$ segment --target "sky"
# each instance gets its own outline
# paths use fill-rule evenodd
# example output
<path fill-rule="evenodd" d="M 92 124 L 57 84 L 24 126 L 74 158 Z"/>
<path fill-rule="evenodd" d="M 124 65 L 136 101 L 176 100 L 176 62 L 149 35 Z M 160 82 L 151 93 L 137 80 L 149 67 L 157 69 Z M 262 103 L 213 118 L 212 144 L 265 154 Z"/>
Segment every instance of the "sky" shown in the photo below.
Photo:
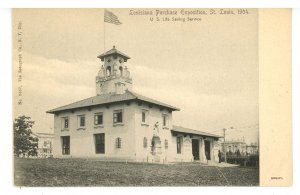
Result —
<path fill-rule="evenodd" d="M 201 22 L 163 21 L 150 21 L 150 16 L 156 20 L 156 16 L 142 15 L 130 15 L 130 9 L 108 9 L 118 16 L 122 24 L 116 25 L 103 22 L 104 9 L 18 9 L 13 12 L 14 65 L 13 70 L 14 88 L 14 101 L 17 99 L 17 88 L 22 84 L 22 106 L 18 105 L 14 102 L 14 117 L 24 114 L 31 116 L 35 123 L 34 132 L 53 132 L 53 116 L 45 111 L 96 95 L 95 78 L 102 63 L 97 56 L 115 45 L 117 49 L 131 57 L 127 63 L 133 82 L 133 91 L 180 108 L 181 110 L 173 113 L 173 124 L 222 135 L 222 128 L 228 128 L 226 140 L 245 138 L 246 142 L 258 142 L 258 21 L 257 10 L 249 9 L 250 14 L 242 15 L 207 15 L 189 16 L 201 18 Z M 22 82 L 17 82 L 18 56 L 22 53 Z M 22 51 L 18 51 L 17 33 L 22 31 Z M 172 15 L 159 15 L 160 19 L 168 18 L 172 20 Z M 18 29 L 18 22 L 22 22 L 22 28 Z M 156 9 L 146 9 L 152 12 L 156 14 Z M 178 14 L 175 18 L 182 17 Z"/>

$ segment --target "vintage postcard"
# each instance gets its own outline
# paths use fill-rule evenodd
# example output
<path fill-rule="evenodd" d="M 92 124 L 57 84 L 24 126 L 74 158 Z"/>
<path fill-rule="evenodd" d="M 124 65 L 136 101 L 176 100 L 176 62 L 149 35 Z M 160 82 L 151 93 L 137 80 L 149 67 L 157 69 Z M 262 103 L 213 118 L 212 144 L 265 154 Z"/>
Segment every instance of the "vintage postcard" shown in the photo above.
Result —
<path fill-rule="evenodd" d="M 291 11 L 287 9 L 214 9 L 192 9 L 188 8 L 172 9 L 163 8 L 157 9 L 13 9 L 13 85 L 14 185 L 34 187 L 39 186 L 253 186 L 288 186 L 292 184 L 291 110 Z"/>

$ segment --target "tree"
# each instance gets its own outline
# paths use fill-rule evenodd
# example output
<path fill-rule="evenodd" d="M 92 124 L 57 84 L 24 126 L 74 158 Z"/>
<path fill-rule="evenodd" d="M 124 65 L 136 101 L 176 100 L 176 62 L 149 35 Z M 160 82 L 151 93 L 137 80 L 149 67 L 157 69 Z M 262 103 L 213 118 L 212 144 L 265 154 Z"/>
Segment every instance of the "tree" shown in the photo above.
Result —
<path fill-rule="evenodd" d="M 32 134 L 32 130 L 31 130 L 34 124 L 34 120 L 33 122 L 30 117 L 23 115 L 24 116 L 20 116 L 14 120 L 13 129 L 14 127 L 14 154 L 19 157 L 22 153 L 23 156 L 27 155 L 28 156 L 35 156 L 37 155 L 38 143 L 38 138 L 33 137 Z"/>

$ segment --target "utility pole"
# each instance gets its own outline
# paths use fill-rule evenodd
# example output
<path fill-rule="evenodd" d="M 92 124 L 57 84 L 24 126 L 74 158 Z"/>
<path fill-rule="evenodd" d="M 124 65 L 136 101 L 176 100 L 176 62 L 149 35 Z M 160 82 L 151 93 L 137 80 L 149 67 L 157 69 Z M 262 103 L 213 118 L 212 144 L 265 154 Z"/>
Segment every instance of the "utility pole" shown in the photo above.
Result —
<path fill-rule="evenodd" d="M 226 128 L 223 128 L 223 135 L 224 141 L 223 139 L 224 153 L 224 160 L 226 164 L 227 162 L 226 155 L 226 151 L 225 138 L 226 133 L 224 132 L 226 132 Z"/>
<path fill-rule="evenodd" d="M 228 129 L 224 128 L 223 127 L 223 131 L 224 143 L 223 141 L 224 149 L 224 159 L 225 163 L 227 163 L 226 152 L 226 144 L 225 143 L 226 139 L 225 141 L 226 131 Z M 230 127 L 230 129 L 233 129 L 233 127 Z"/>

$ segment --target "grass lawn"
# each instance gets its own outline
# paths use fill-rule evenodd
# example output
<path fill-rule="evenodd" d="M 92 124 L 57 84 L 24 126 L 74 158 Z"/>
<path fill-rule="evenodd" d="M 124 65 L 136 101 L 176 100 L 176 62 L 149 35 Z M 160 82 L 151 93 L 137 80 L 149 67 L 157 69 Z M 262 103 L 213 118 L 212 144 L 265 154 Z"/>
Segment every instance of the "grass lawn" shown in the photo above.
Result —
<path fill-rule="evenodd" d="M 227 168 L 219 168 L 211 166 L 204 166 L 197 163 L 188 163 L 167 165 L 155 164 L 130 163 L 112 162 L 106 162 L 94 160 L 78 159 L 27 159 L 15 158 L 15 168 L 14 172 L 15 180 L 14 182 L 16 186 L 223 186 L 227 185 L 234 186 L 255 186 L 259 185 L 259 170 L 256 168 L 233 167 Z"/>

